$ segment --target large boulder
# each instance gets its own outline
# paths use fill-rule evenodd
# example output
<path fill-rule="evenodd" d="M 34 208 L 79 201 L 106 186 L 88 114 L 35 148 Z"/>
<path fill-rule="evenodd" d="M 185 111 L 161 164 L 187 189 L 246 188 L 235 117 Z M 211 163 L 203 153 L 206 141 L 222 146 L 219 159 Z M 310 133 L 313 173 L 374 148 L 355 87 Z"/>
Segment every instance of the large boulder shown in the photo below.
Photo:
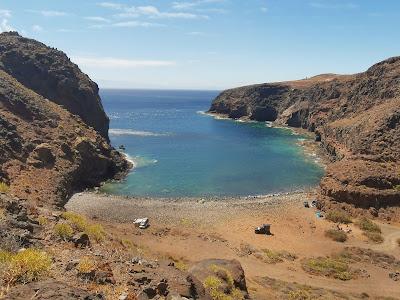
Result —
<path fill-rule="evenodd" d="M 215 259 L 208 259 L 199 262 L 191 268 L 189 269 L 189 273 L 193 274 L 198 280 L 200 280 L 209 292 L 214 298 L 221 295 L 235 296 L 242 295 L 243 299 L 249 297 L 247 289 L 244 271 L 239 261 L 235 260 Z"/>

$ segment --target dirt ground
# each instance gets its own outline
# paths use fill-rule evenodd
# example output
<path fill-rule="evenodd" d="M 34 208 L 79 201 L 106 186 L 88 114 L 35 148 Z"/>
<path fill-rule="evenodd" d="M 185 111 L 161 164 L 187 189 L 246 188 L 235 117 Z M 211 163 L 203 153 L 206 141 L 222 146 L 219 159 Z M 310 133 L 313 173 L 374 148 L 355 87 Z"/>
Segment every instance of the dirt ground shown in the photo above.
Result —
<path fill-rule="evenodd" d="M 322 218 L 316 218 L 316 208 L 305 208 L 302 202 L 314 200 L 313 192 L 250 198 L 198 199 L 161 199 L 120 197 L 93 193 L 80 193 L 72 197 L 66 208 L 95 219 L 103 224 L 107 231 L 118 237 L 132 241 L 144 255 L 155 259 L 169 257 L 188 266 L 197 261 L 209 258 L 239 259 L 245 271 L 249 293 L 253 299 L 264 299 L 279 298 L 278 294 L 264 278 L 271 278 L 288 284 L 295 283 L 307 285 L 313 288 L 330 291 L 331 299 L 340 298 L 338 295 L 360 298 L 368 296 L 372 298 L 387 297 L 400 298 L 400 281 L 395 281 L 388 276 L 392 269 L 380 267 L 373 263 L 363 262 L 355 263 L 352 267 L 359 269 L 363 275 L 347 281 L 306 273 L 300 264 L 304 258 L 330 256 L 341 251 L 346 247 L 366 248 L 392 255 L 400 260 L 400 248 L 396 240 L 400 238 L 400 224 L 380 224 L 385 241 L 381 244 L 373 244 L 367 240 L 358 227 L 352 224 L 341 226 L 347 230 L 351 230 L 345 243 L 335 242 L 325 236 L 325 229 L 336 228 L 337 225 Z M 284 251 L 287 255 L 276 262 L 265 261 L 262 254 L 266 248 L 276 253 Z M 132 221 L 140 217 L 149 217 L 151 226 L 144 231 L 133 226 Z M 255 235 L 254 228 L 264 223 L 270 223 L 272 235 Z"/>

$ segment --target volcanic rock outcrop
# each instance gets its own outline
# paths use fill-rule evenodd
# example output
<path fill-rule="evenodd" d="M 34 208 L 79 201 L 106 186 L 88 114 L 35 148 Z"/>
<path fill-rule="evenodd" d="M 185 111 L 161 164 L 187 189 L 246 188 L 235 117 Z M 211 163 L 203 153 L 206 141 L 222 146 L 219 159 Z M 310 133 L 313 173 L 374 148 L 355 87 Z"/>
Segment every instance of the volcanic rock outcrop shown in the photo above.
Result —
<path fill-rule="evenodd" d="M 1 33 L 0 39 L 0 180 L 10 185 L 10 193 L 20 198 L 32 200 L 39 203 L 62 204 L 73 191 L 96 185 L 102 181 L 123 174 L 130 167 L 122 155 L 112 148 L 108 141 L 108 121 L 101 104 L 97 86 L 70 61 L 65 54 L 35 41 L 21 37 L 16 33 Z"/>
<path fill-rule="evenodd" d="M 78 66 L 71 62 L 65 53 L 49 47 L 35 40 L 22 37 L 15 32 L 0 34 L 0 68 L 9 74 L 25 86 L 38 94 L 63 107 L 73 114 L 80 116 L 83 121 L 101 134 L 104 138 L 108 139 L 109 120 L 104 111 L 98 92 L 98 86 L 85 74 L 81 72 Z"/>
<path fill-rule="evenodd" d="M 366 208 L 373 207 L 400 206 L 400 57 L 394 57 L 374 65 L 365 72 L 353 75 L 344 75 L 326 74 L 302 80 L 286 82 L 261 84 L 237 88 L 223 91 L 213 102 L 208 112 L 226 115 L 231 118 L 245 118 L 260 121 L 272 121 L 280 125 L 305 128 L 315 133 L 316 140 L 321 142 L 321 147 L 326 151 L 332 163 L 328 165 L 327 171 L 320 184 L 322 194 L 326 199 L 349 203 L 358 207 Z"/>

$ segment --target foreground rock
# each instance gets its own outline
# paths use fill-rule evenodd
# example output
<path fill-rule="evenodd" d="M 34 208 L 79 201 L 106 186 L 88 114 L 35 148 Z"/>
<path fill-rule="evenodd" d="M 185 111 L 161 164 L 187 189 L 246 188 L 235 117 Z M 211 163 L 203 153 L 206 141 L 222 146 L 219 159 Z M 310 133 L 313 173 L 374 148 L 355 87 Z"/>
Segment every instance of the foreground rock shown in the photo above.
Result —
<path fill-rule="evenodd" d="M 105 298 L 100 294 L 90 293 L 82 289 L 76 287 L 72 287 L 64 283 L 52 280 L 40 282 L 34 282 L 26 285 L 14 287 L 7 295 L 6 299 L 13 300 L 22 300 L 29 299 L 48 300 L 48 299 L 55 300 L 77 299 L 88 300 L 100 300 Z"/>
<path fill-rule="evenodd" d="M 273 121 L 278 124 L 294 127 L 301 127 L 313 132 L 332 162 L 328 167 L 326 175 L 321 182 L 322 194 L 328 199 L 351 204 L 361 208 L 395 206 L 400 205 L 400 146 L 400 57 L 394 57 L 374 65 L 365 72 L 349 76 L 343 76 L 331 74 L 321 75 L 304 80 L 248 86 L 224 91 L 214 100 L 209 111 L 213 113 L 223 114 L 233 118 L 246 118 L 259 121 Z"/>
<path fill-rule="evenodd" d="M 247 289 L 244 271 L 240 263 L 236 260 L 212 259 L 208 259 L 198 263 L 189 270 L 189 272 L 199 279 L 208 290 L 213 297 L 213 299 L 218 299 L 222 295 L 228 295 L 234 297 L 234 299 L 248 298 L 249 297 Z"/>
<path fill-rule="evenodd" d="M 129 169 L 128 162 L 115 150 L 110 146 L 107 135 L 108 121 L 102 108 L 95 84 L 73 64 L 69 60 L 63 53 L 46 47 L 42 44 L 19 36 L 13 33 L 2 33 L 0 37 L 0 120 L 0 166 L 0 181 L 10 184 L 10 193 L 20 198 L 43 204 L 63 204 L 73 191 L 96 185 L 102 181 L 122 175 Z"/>

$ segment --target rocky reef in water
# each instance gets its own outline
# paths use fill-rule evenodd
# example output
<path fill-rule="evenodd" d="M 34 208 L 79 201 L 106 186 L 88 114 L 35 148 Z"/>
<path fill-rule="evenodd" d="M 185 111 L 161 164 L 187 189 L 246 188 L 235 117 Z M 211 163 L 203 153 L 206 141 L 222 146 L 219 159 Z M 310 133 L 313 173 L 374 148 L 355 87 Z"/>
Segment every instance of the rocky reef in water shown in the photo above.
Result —
<path fill-rule="evenodd" d="M 377 208 L 400 206 L 400 57 L 393 57 L 371 66 L 366 72 L 353 75 L 345 75 L 325 74 L 302 80 L 274 83 L 267 83 L 236 88 L 224 91 L 214 100 L 209 110 L 212 113 L 222 114 L 234 119 L 243 118 L 260 121 L 271 121 L 284 126 L 303 128 L 315 133 L 316 139 L 332 161 L 320 183 L 322 198 L 332 202 L 347 203 L 359 208 L 372 208 L 377 215 Z"/>
<path fill-rule="evenodd" d="M 41 204 L 63 204 L 73 191 L 97 185 L 104 180 L 121 177 L 130 167 L 125 158 L 110 145 L 108 137 L 108 127 L 109 121 L 103 109 L 96 84 L 75 65 L 69 59 L 64 53 L 33 40 L 22 37 L 14 32 L 0 34 L 0 165 L 0 180 L 10 185 L 10 194 L 22 199 L 26 199 Z"/>

